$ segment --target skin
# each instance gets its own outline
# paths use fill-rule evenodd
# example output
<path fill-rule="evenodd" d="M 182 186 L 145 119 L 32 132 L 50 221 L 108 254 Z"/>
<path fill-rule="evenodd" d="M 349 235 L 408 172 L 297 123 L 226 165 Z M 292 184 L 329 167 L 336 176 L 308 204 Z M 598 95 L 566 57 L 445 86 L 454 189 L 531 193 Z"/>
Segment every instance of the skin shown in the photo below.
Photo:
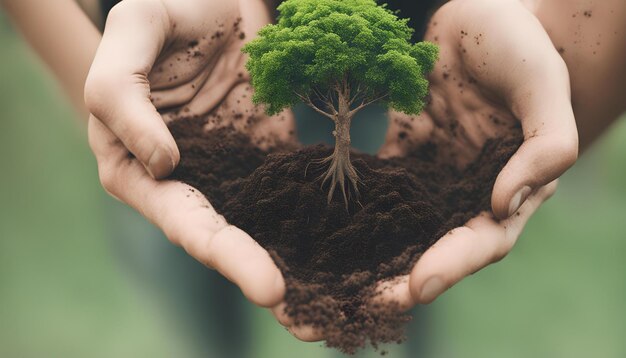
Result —
<path fill-rule="evenodd" d="M 246 58 L 240 50 L 246 40 L 252 39 L 260 27 L 272 21 L 268 9 L 261 1 L 247 0 L 232 2 L 197 0 L 133 0 L 119 3 L 109 15 L 103 36 L 85 85 L 85 100 L 91 115 L 89 122 L 89 142 L 96 156 L 101 181 L 107 192 L 136 209 L 163 231 L 170 241 L 183 248 L 193 257 L 210 268 L 215 269 L 238 286 L 250 301 L 262 307 L 273 307 L 282 302 L 285 290 L 283 277 L 267 252 L 246 233 L 228 223 L 197 190 L 183 183 L 156 179 L 169 175 L 179 160 L 178 149 L 165 123 L 186 116 L 207 114 L 218 106 L 220 110 L 236 107 L 257 112 L 260 121 L 249 127 L 235 127 L 253 138 L 265 138 L 263 145 L 273 144 L 266 139 L 288 141 L 294 128 L 291 113 L 280 114 L 288 118 L 284 121 L 263 115 L 262 109 L 252 106 L 251 95 L 241 100 L 249 85 L 244 67 Z"/>
<path fill-rule="evenodd" d="M 74 1 L 66 0 L 51 3 L 32 0 L 3 0 L 2 5 L 28 41 L 57 76 L 78 111 L 95 113 L 89 117 L 89 142 L 96 157 L 101 182 L 108 193 L 134 208 L 163 231 L 171 242 L 184 248 L 190 255 L 210 268 L 215 269 L 239 286 L 248 300 L 262 307 L 274 307 L 283 301 L 285 287 L 282 275 L 266 251 L 244 232 L 228 224 L 195 189 L 181 183 L 154 179 L 167 175 L 178 161 L 178 150 L 164 122 L 176 119 L 178 111 L 188 115 L 198 115 L 211 111 L 220 103 L 220 110 L 234 107 L 236 99 L 238 108 L 258 111 L 260 120 L 252 127 L 236 129 L 265 140 L 260 145 L 272 144 L 266 138 L 289 142 L 294 128 L 290 112 L 278 115 L 287 118 L 283 122 L 263 115 L 262 109 L 240 99 L 246 91 L 248 79 L 244 70 L 245 58 L 240 49 L 244 42 L 240 34 L 245 33 L 245 41 L 252 39 L 259 28 L 272 20 L 266 3 L 254 0 L 231 2 L 195 0 L 162 1 L 158 0 L 128 0 L 115 7 L 109 16 L 104 35 L 100 34 Z M 201 52 L 208 61 L 177 61 L 177 57 L 188 58 L 189 43 L 198 41 L 192 50 Z M 150 156 L 158 148 L 166 153 L 150 164 Z M 200 41 L 204 37 L 209 40 L 218 30 L 224 32 L 217 41 Z M 235 32 L 232 25 L 241 16 L 240 32 Z"/>
<path fill-rule="evenodd" d="M 409 275 L 380 284 L 378 302 L 397 302 L 405 310 L 417 304 L 428 304 L 465 277 L 501 260 L 510 252 L 531 215 L 556 191 L 558 177 L 576 161 L 579 149 L 584 150 L 626 110 L 625 92 L 626 76 L 626 3 L 618 0 L 601 2 L 585 0 L 570 1 L 457 0 L 448 3 L 436 12 L 429 24 L 426 39 L 438 43 L 441 51 L 440 60 L 431 76 L 431 102 L 421 115 L 413 118 L 393 111 L 389 113 L 391 122 L 386 142 L 380 153 L 381 157 L 400 156 L 429 140 L 449 149 L 442 155 L 462 167 L 473 159 L 487 139 L 505 134 L 511 125 L 522 124 L 524 143 L 498 176 L 492 195 L 492 214 L 484 212 L 459 228 L 453 229 L 423 254 Z M 299 327 L 292 332 L 303 341 L 324 340 L 324 332 L 308 327 Z M 406 132 L 406 139 L 398 139 L 401 132 Z M 407 131 L 405 123 L 412 127 Z"/>
<path fill-rule="evenodd" d="M 0 0 L 0 4 L 20 31 L 22 35 L 54 74 L 61 84 L 73 105 L 80 114 L 86 118 L 87 112 L 84 105 L 83 96 L 85 78 L 95 54 L 101 36 L 97 29 L 84 14 L 74 0 L 43 1 L 33 0 Z M 67 54 L 72 54 L 72 59 L 68 60 Z"/>
<path fill-rule="evenodd" d="M 430 23 L 427 38 L 442 45 L 441 59 L 432 76 L 432 102 L 422 115 L 414 119 L 392 111 L 388 138 L 380 156 L 396 156 L 429 139 L 449 146 L 449 158 L 462 166 L 472 159 L 487 138 L 504 134 L 507 125 L 521 122 L 526 141 L 499 176 L 493 191 L 493 211 L 499 220 L 486 212 L 444 236 L 422 256 L 409 276 L 382 283 L 380 301 L 398 301 L 404 309 L 419 303 L 428 303 L 464 277 L 504 257 L 510 251 L 531 214 L 556 191 L 556 180 L 577 158 L 579 144 L 584 149 L 624 111 L 626 4 L 620 0 L 593 2 L 586 0 L 523 1 L 509 0 L 455 0 L 440 9 Z M 247 79 L 236 76 L 244 62 L 238 49 L 242 42 L 235 36 L 224 36 L 218 44 L 198 43 L 210 61 L 181 66 L 172 61 L 185 55 L 190 42 L 219 30 L 219 23 L 211 20 L 244 18 L 246 41 L 271 18 L 266 6 L 257 0 L 232 2 L 191 0 L 126 0 L 111 13 L 86 86 L 85 99 L 90 113 L 89 140 L 98 161 L 99 174 L 105 190 L 136 209 L 165 232 L 169 239 L 202 263 L 217 270 L 239 286 L 248 299 L 261 306 L 271 307 L 279 322 L 287 326 L 294 336 L 306 341 L 323 340 L 324 334 L 309 327 L 294 327 L 283 312 L 284 280 L 267 253 L 243 231 L 229 225 L 197 191 L 190 195 L 190 187 L 181 183 L 155 180 L 169 174 L 178 161 L 178 151 L 164 123 L 175 118 L 176 111 L 187 109 L 193 114 L 206 113 L 219 103 L 227 104 L 244 90 Z M 84 78 L 99 37 L 94 35 L 93 27 L 74 11 L 48 20 L 32 0 L 4 0 L 3 5 L 44 59 L 59 76 L 77 107 Z M 288 140 L 289 126 L 277 127 L 271 118 L 265 118 L 253 129 L 239 128 L 251 135 L 262 132 L 279 140 Z M 397 140 L 402 122 L 413 123 L 407 140 Z M 458 119 L 462 135 L 451 136 L 449 114 Z M 78 55 L 69 63 L 63 57 L 67 50 Z M 497 116 L 498 126 L 488 115 Z M 28 21 L 36 13 L 39 21 Z M 592 17 L 583 15 L 591 8 Z M 82 46 L 69 45 L 83 41 Z"/>
<path fill-rule="evenodd" d="M 528 219 L 556 190 L 556 179 L 575 162 L 579 149 L 584 150 L 625 110 L 626 56 L 626 4 L 622 1 L 524 1 L 458 0 L 449 3 L 438 11 L 430 22 L 426 38 L 441 45 L 441 59 L 431 77 L 432 102 L 423 114 L 412 120 L 401 113 L 390 113 L 392 122 L 382 156 L 399 155 L 427 140 L 432 140 L 450 148 L 451 158 L 461 167 L 474 158 L 487 138 L 502 135 L 508 124 L 521 123 L 524 135 L 524 143 L 498 176 L 492 195 L 492 208 L 497 218 L 486 212 L 444 236 L 420 258 L 409 276 L 401 278 L 399 283 L 383 283 L 381 300 L 399 301 L 404 308 L 429 303 L 463 278 L 505 257 L 513 247 Z M 414 125 L 407 141 L 398 141 L 401 124 L 407 120 Z M 451 117 L 459 119 L 460 135 L 453 136 L 449 127 Z M 597 16 L 584 16 L 586 11 Z"/>

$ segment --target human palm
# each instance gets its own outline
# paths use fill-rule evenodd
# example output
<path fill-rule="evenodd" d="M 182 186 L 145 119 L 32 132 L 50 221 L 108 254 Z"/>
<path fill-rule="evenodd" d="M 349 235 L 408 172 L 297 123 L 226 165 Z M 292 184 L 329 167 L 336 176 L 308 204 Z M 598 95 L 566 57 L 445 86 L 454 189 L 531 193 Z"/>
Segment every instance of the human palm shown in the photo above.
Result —
<path fill-rule="evenodd" d="M 556 190 L 556 180 L 577 158 L 577 133 L 570 100 L 568 70 L 538 20 L 516 0 L 455 0 L 446 4 L 430 20 L 425 39 L 440 45 L 440 58 L 430 76 L 430 98 L 425 110 L 418 117 L 390 111 L 390 127 L 379 155 L 383 157 L 402 156 L 428 142 L 437 143 L 442 158 L 460 167 L 467 165 L 479 154 L 487 139 L 503 136 L 521 128 L 525 141 L 498 176 L 492 194 L 492 212 L 484 212 L 445 235 L 423 254 L 409 275 L 380 283 L 376 304 L 387 302 L 408 309 L 417 303 L 428 304 L 461 279 L 502 258 L 511 250 L 529 218 Z M 308 327 L 295 327 L 290 330 L 299 338 L 309 341 L 324 339 L 324 332 Z"/>
<path fill-rule="evenodd" d="M 209 267 L 217 270 L 239 286 L 248 299 L 261 306 L 272 307 L 283 300 L 285 287 L 282 275 L 266 251 L 244 232 L 228 224 L 198 191 L 183 183 L 161 179 L 170 174 L 179 161 L 178 148 L 167 127 L 167 122 L 237 107 L 258 112 L 255 123 L 242 125 L 225 115 L 220 125 L 232 125 L 235 129 L 252 137 L 263 137 L 265 145 L 273 143 L 267 141 L 288 141 L 294 125 L 290 113 L 281 114 L 288 120 L 277 121 L 252 104 L 251 97 L 241 95 L 250 89 L 249 80 L 244 67 L 246 59 L 240 49 L 246 41 L 254 37 L 260 27 L 270 22 L 269 11 L 261 0 L 220 1 L 211 0 L 126 0 L 115 7 L 109 15 L 102 41 L 88 78 L 85 91 L 86 104 L 92 114 L 89 123 L 89 141 L 97 159 L 100 178 L 104 187 L 110 194 L 133 207 L 162 230 L 172 242 L 182 247 L 192 256 Z"/>
<path fill-rule="evenodd" d="M 573 164 L 577 157 L 578 139 L 570 99 L 568 70 L 538 20 L 516 0 L 495 1 L 489 0 L 457 0 L 444 5 L 429 22 L 426 39 L 440 45 L 440 59 L 430 77 L 431 95 L 429 103 L 421 115 L 414 117 L 390 111 L 390 126 L 385 144 L 379 154 L 384 157 L 401 156 L 427 142 L 437 143 L 442 158 L 462 167 L 472 161 L 478 155 L 487 139 L 506 135 L 518 129 L 523 132 L 524 142 L 497 177 L 492 194 L 492 212 L 484 212 L 461 227 L 452 230 L 424 253 L 410 274 L 396 283 L 385 283 L 384 299 L 398 301 L 407 308 L 417 303 L 429 303 L 461 279 L 502 258 L 511 250 L 529 218 L 556 190 L 556 179 Z"/>
<path fill-rule="evenodd" d="M 208 266 L 216 269 L 238 285 L 250 300 L 262 306 L 271 307 L 281 323 L 291 326 L 293 322 L 283 313 L 284 280 L 268 254 L 247 233 L 228 225 L 201 195 L 187 195 L 191 187 L 178 182 L 154 180 L 169 174 L 178 161 L 178 150 L 164 122 L 184 116 L 203 115 L 219 106 L 233 106 L 247 88 L 248 77 L 243 68 L 245 60 L 239 49 L 270 17 L 261 0 L 242 0 L 235 2 L 192 0 L 178 1 L 136 0 L 123 2 L 111 15 L 86 88 L 86 100 L 92 115 L 90 122 L 90 143 L 97 157 L 101 179 L 106 190 L 135 208 L 164 231 L 168 238 Z M 445 5 L 431 20 L 426 39 L 441 45 L 440 60 L 431 77 L 431 100 L 423 114 L 413 118 L 394 112 L 390 113 L 391 125 L 381 156 L 401 155 L 427 141 L 434 141 L 449 150 L 443 154 L 460 166 L 470 162 L 488 138 L 501 136 L 520 123 L 526 140 L 500 174 L 494 187 L 492 205 L 495 215 L 484 213 L 446 235 L 421 257 L 410 276 L 383 285 L 388 286 L 381 299 L 399 302 L 406 309 L 416 303 L 428 303 L 462 278 L 503 257 L 512 247 L 529 217 L 555 190 L 554 180 L 574 162 L 577 151 L 577 136 L 570 103 L 567 69 L 538 21 L 515 0 L 456 0 Z M 251 136 L 271 133 L 278 140 L 288 140 L 291 126 L 263 115 L 255 127 L 237 128 Z M 290 327 L 291 333 L 304 340 L 323 339 L 324 333 L 306 327 Z M 405 140 L 398 141 L 400 131 L 408 132 Z M 248 100 L 235 105 L 254 107 Z"/>

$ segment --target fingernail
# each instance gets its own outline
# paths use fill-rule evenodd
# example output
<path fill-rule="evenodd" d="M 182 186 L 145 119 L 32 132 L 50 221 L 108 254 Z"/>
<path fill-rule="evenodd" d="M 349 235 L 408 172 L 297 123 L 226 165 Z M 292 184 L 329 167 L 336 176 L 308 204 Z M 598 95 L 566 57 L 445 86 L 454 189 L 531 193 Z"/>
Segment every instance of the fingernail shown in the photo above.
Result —
<path fill-rule="evenodd" d="M 525 186 L 517 192 L 513 197 L 510 203 L 509 208 L 508 216 L 511 216 L 517 212 L 521 206 L 526 200 L 530 194 L 532 190 L 529 186 Z"/>
<path fill-rule="evenodd" d="M 430 303 L 448 288 L 442 279 L 438 277 L 433 277 L 428 279 L 423 286 L 420 296 L 420 302 L 425 303 Z"/>
<path fill-rule="evenodd" d="M 148 162 L 147 169 L 151 176 L 156 179 L 160 179 L 167 176 L 172 172 L 174 168 L 174 164 L 173 157 L 170 151 L 162 147 L 157 147 L 152 154 Z"/>

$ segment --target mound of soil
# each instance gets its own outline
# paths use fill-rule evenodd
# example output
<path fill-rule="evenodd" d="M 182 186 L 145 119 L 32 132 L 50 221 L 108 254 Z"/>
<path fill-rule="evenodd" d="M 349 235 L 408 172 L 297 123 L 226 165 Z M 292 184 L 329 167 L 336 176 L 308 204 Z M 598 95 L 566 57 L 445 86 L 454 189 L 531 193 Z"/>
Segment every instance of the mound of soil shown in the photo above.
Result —
<path fill-rule="evenodd" d="M 362 181 L 359 199 L 347 211 L 340 193 L 328 205 L 326 188 L 321 188 L 319 178 L 324 168 L 315 168 L 314 161 L 328 156 L 333 149 L 320 145 L 288 150 L 279 147 L 266 153 L 257 149 L 248 138 L 229 127 L 203 132 L 204 120 L 198 118 L 175 121 L 170 127 L 181 151 L 181 162 L 171 178 L 185 182 L 199 189 L 229 222 L 245 231 L 269 251 L 285 277 L 287 312 L 298 324 L 312 325 L 324 330 L 327 339 L 326 344 L 350 354 L 369 343 L 375 347 L 381 343 L 403 341 L 403 323 L 409 318 L 393 307 L 368 304 L 375 294 L 375 284 L 379 281 L 407 274 L 423 252 L 448 231 L 463 224 L 483 211 L 490 210 L 490 195 L 496 176 L 523 140 L 520 134 L 488 141 L 475 161 L 462 171 L 452 165 L 437 161 L 437 147 L 429 144 L 407 157 L 382 160 L 369 155 L 353 153 L 352 159 Z"/>

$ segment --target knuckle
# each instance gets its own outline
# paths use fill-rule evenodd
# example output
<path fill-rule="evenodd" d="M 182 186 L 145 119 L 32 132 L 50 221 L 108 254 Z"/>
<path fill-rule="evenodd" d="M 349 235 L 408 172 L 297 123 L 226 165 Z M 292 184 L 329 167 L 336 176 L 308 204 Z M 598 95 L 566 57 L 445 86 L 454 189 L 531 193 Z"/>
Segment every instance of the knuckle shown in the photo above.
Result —
<path fill-rule="evenodd" d="M 492 265 L 494 263 L 497 263 L 501 261 L 507 256 L 509 251 L 508 250 L 500 249 L 502 250 L 497 250 L 492 256 L 490 261 L 491 261 Z"/>
<path fill-rule="evenodd" d="M 489 261 L 492 264 L 497 263 L 501 261 L 505 258 L 506 258 L 509 253 L 510 252 L 515 241 L 515 239 L 512 239 L 506 238 L 506 240 L 495 249 L 492 254 Z"/>
<path fill-rule="evenodd" d="M 181 247 L 192 257 L 196 257 L 198 249 L 192 245 L 186 245 L 183 241 L 183 235 L 179 227 L 170 221 L 166 220 L 159 223 L 165 235 L 168 239 L 173 245 Z M 205 261 L 201 263 L 206 264 Z"/>
<path fill-rule="evenodd" d="M 99 168 L 99 179 L 102 186 L 107 193 L 113 196 L 117 196 L 117 187 L 118 183 L 117 176 L 114 169 L 109 166 L 100 165 Z"/>
<path fill-rule="evenodd" d="M 147 1 L 136 0 L 134 1 L 119 1 L 116 5 L 112 7 L 107 16 L 107 25 L 114 22 L 122 21 L 137 8 Z"/>
<path fill-rule="evenodd" d="M 106 102 L 115 92 L 115 83 L 111 77 L 100 73 L 97 68 L 92 68 L 86 80 L 84 90 L 84 99 L 86 107 L 89 111 L 91 113 L 95 115 L 101 119 L 103 110 L 106 108 Z"/>
<path fill-rule="evenodd" d="M 565 166 L 569 167 L 577 161 L 579 151 L 578 140 L 577 136 L 569 137 L 562 136 L 557 138 L 552 138 L 550 148 L 552 154 L 562 162 Z"/>

